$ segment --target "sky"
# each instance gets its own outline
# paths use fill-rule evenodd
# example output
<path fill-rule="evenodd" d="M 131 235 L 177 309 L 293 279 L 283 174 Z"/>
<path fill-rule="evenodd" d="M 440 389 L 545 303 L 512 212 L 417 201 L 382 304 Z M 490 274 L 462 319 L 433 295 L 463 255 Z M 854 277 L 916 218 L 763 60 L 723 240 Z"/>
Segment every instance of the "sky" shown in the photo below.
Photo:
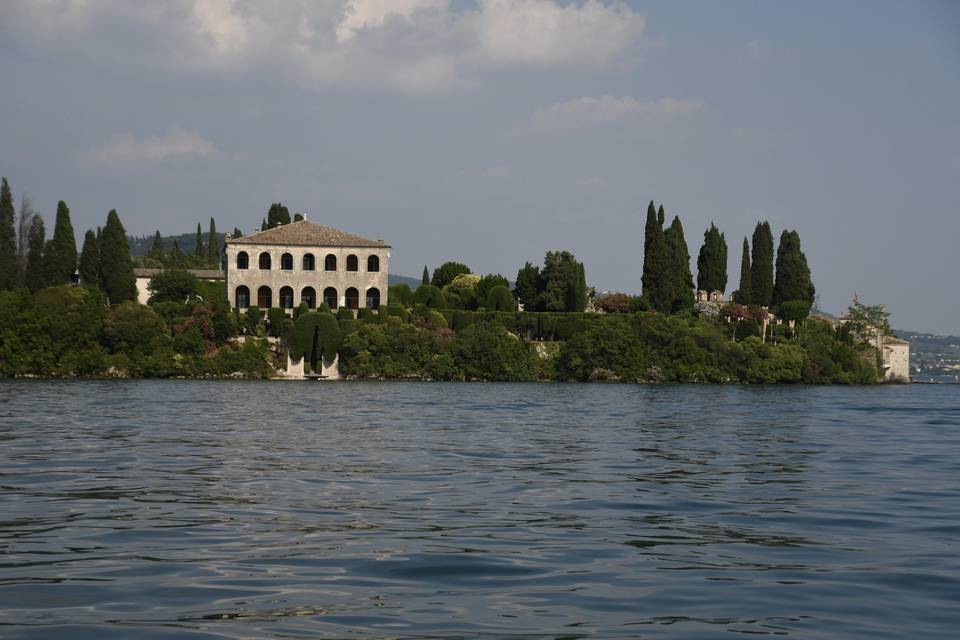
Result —
<path fill-rule="evenodd" d="M 887 304 L 896 329 L 960 334 L 957 246 L 960 235 L 960 3 L 951 1 L 643 2 L 608 0 L 170 0 L 165 2 L 6 0 L 0 22 L 0 174 L 8 178 L 17 200 L 26 192 L 51 227 L 58 199 L 67 201 L 78 238 L 116 208 L 129 234 L 180 234 L 215 218 L 219 230 L 255 231 L 271 203 L 279 201 L 311 220 L 392 244 L 390 272 L 415 277 L 449 259 L 465 262 L 477 273 L 501 273 L 511 279 L 525 262 L 541 263 L 547 249 L 569 249 L 585 264 L 588 284 L 599 289 L 639 293 L 645 213 L 651 199 L 682 220 L 693 261 L 711 220 L 725 233 L 729 246 L 728 292 L 737 287 L 742 240 L 760 219 L 769 221 L 777 238 L 784 229 L 798 230 L 824 310 L 839 314 L 857 293 L 862 302 Z"/>

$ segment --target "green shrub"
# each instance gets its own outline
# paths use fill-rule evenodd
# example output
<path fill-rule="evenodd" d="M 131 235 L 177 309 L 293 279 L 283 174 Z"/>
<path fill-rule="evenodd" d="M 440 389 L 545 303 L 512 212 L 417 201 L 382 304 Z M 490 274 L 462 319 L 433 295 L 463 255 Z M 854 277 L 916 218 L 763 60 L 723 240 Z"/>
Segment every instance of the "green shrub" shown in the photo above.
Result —
<path fill-rule="evenodd" d="M 404 306 L 404 307 L 411 306 L 413 302 L 413 293 L 409 286 L 405 283 L 388 286 L 388 304 L 398 304 Z"/>
<path fill-rule="evenodd" d="M 188 271 L 181 269 L 167 269 L 153 276 L 148 283 L 148 289 L 151 293 L 150 302 L 176 301 L 182 303 L 191 297 L 196 295 L 198 290 L 198 282 L 196 277 Z"/>
<path fill-rule="evenodd" d="M 355 317 L 354 311 L 346 306 L 338 308 L 336 315 L 337 320 L 353 320 Z"/>
<path fill-rule="evenodd" d="M 431 285 L 421 285 L 416 291 L 414 295 L 414 302 L 417 304 L 422 304 L 434 309 L 443 309 L 447 308 L 447 304 L 443 292 L 435 286 Z"/>
<path fill-rule="evenodd" d="M 516 304 L 512 294 L 506 286 L 500 285 L 495 285 L 490 289 L 486 299 L 486 309 L 489 311 L 507 311 L 511 312 L 516 310 Z"/>
<path fill-rule="evenodd" d="M 343 334 L 337 320 L 329 313 L 310 312 L 300 316 L 294 324 L 290 344 L 290 352 L 291 358 L 297 359 L 304 358 L 306 370 L 308 367 L 314 371 L 319 371 L 318 363 L 323 359 L 328 361 L 332 360 L 338 351 L 342 342 Z"/>

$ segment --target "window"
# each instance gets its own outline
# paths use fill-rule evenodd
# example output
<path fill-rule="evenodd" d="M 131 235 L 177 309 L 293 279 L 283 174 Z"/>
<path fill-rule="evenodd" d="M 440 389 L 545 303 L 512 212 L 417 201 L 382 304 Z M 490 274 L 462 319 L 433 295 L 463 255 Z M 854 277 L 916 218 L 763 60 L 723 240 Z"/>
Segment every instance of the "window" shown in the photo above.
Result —
<path fill-rule="evenodd" d="M 324 266 L 325 271 L 337 271 L 337 257 L 333 254 L 329 254 L 325 257 Z"/>
<path fill-rule="evenodd" d="M 293 259 L 292 255 L 288 253 L 284 253 L 281 257 L 281 270 L 292 271 L 293 269 Z"/>
<path fill-rule="evenodd" d="M 241 285 L 236 288 L 235 293 L 235 307 L 241 309 L 245 309 L 249 307 L 250 299 L 250 292 L 248 286 Z"/>
<path fill-rule="evenodd" d="M 356 255 L 347 255 L 346 264 L 346 270 L 354 272 L 358 271 L 358 259 Z"/>
<path fill-rule="evenodd" d="M 350 309 L 354 310 L 358 309 L 359 305 L 359 291 L 355 288 L 351 287 L 346 290 L 345 295 L 345 305 Z"/>
<path fill-rule="evenodd" d="M 272 305 L 272 290 L 267 286 L 260 286 L 257 292 L 257 297 L 258 307 L 262 309 L 269 309 Z"/>
<path fill-rule="evenodd" d="M 301 294 L 301 302 L 306 304 L 310 309 L 314 309 L 316 306 L 316 292 L 314 288 L 309 286 L 302 289 Z"/>
<path fill-rule="evenodd" d="M 380 294 L 379 289 L 375 288 L 371 288 L 367 290 L 366 297 L 366 307 L 370 309 L 378 309 L 380 302 Z"/>
<path fill-rule="evenodd" d="M 323 300 L 331 310 L 335 310 L 338 306 L 338 293 L 336 289 L 332 287 L 328 287 L 324 289 L 323 296 Z"/>
<path fill-rule="evenodd" d="M 308 253 L 303 256 L 302 263 L 302 269 L 305 271 L 315 271 L 315 259 L 313 254 Z"/>
<path fill-rule="evenodd" d="M 236 268 L 239 270 L 244 270 L 248 269 L 249 265 L 249 257 L 247 253 L 242 251 L 237 254 L 236 259 Z"/>
<path fill-rule="evenodd" d="M 270 254 L 266 252 L 262 252 L 259 256 L 259 268 L 262 270 L 271 270 L 271 259 Z"/>
<path fill-rule="evenodd" d="M 379 260 L 378 256 L 374 255 L 370 255 L 367 260 L 367 272 L 379 272 L 380 269 L 379 264 Z"/>
<path fill-rule="evenodd" d="M 285 309 L 293 309 L 293 299 L 294 297 L 292 288 L 288 286 L 283 286 L 279 292 L 279 296 L 280 308 Z"/>

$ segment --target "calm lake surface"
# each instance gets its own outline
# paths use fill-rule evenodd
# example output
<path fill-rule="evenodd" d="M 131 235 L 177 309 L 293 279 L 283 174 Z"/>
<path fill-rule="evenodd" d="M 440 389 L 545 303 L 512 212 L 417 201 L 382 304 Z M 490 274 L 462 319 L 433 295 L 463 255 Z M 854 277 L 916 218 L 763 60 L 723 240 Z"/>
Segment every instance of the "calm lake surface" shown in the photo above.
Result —
<path fill-rule="evenodd" d="M 856 388 L 491 384 L 132 381 L 102 382 L 0 382 L 0 638 L 562 638 L 603 637 L 696 638 L 762 634 L 808 638 L 956 638 L 960 628 L 960 386 Z"/>

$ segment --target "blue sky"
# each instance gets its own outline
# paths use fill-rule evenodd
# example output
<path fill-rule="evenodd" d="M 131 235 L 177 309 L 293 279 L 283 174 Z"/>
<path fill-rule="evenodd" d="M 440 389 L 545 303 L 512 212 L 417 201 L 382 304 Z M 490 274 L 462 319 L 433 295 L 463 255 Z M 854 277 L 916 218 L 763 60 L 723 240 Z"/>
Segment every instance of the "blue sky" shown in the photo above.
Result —
<path fill-rule="evenodd" d="M 741 240 L 760 219 L 800 232 L 824 309 L 839 313 L 857 292 L 863 301 L 887 303 L 897 328 L 960 334 L 956 247 L 960 231 L 960 4 L 953 2 L 562 2 L 550 0 L 341 0 L 326 2 L 191 0 L 137 4 L 106 0 L 97 3 L 7 2 L 0 28 L 0 174 L 8 177 L 17 197 L 25 191 L 49 220 L 61 198 L 69 203 L 78 235 L 116 208 L 133 234 L 188 232 L 213 215 L 220 229 L 252 230 L 277 199 L 317 221 L 392 243 L 391 271 L 413 276 L 450 258 L 464 261 L 478 273 L 499 272 L 512 278 L 525 261 L 539 262 L 547 249 L 571 249 L 585 264 L 590 285 L 639 294 L 644 213 L 651 198 L 682 219 L 693 256 L 711 219 L 725 232 L 730 246 L 729 289 L 736 288 Z"/>

